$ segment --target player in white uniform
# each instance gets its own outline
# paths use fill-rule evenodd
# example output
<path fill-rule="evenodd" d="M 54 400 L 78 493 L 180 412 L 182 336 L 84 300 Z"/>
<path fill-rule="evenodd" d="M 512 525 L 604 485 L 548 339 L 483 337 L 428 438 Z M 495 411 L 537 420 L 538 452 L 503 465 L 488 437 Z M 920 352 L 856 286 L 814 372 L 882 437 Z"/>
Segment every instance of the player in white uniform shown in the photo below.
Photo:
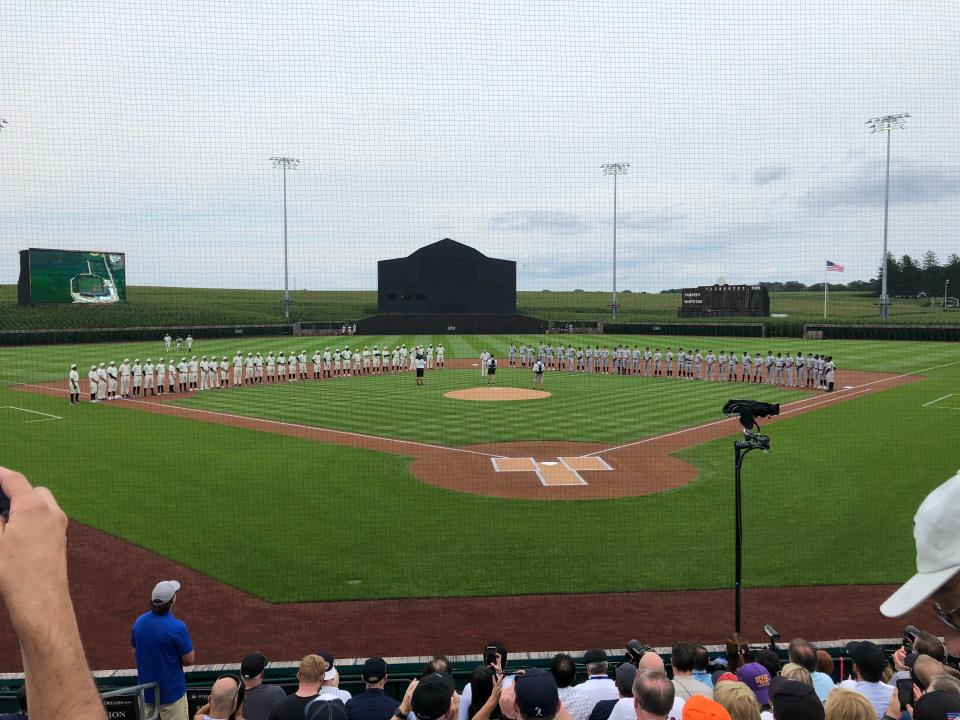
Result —
<path fill-rule="evenodd" d="M 723 382 L 727 380 L 727 373 L 728 369 L 726 352 L 721 350 L 717 356 L 718 370 L 718 381 Z"/>
<path fill-rule="evenodd" d="M 194 389 L 194 383 L 191 378 L 191 376 L 195 379 L 195 374 L 191 372 L 192 362 L 188 362 L 183 356 L 178 366 L 179 374 L 180 392 L 192 392 Z"/>
<path fill-rule="evenodd" d="M 351 375 L 351 362 L 352 354 L 349 347 L 345 347 L 341 354 L 341 358 L 343 365 L 343 372 L 342 374 L 347 376 Z"/>
<path fill-rule="evenodd" d="M 158 396 L 164 395 L 166 390 L 166 368 L 164 358 L 158 358 L 158 362 L 156 366 L 156 388 Z"/>
<path fill-rule="evenodd" d="M 80 390 L 79 375 L 77 371 L 77 367 L 74 363 L 70 368 L 68 375 L 68 387 L 70 394 L 70 404 L 80 404 Z"/>
<path fill-rule="evenodd" d="M 262 384 L 263 380 L 263 369 L 264 363 L 263 358 L 259 352 L 256 352 L 253 359 L 254 367 L 254 384 Z"/>
<path fill-rule="evenodd" d="M 485 350 L 480 353 L 480 374 L 482 379 L 486 378 L 488 370 L 487 362 L 490 356 L 488 352 Z M 525 353 L 525 346 L 521 344 L 521 353 Z M 523 355 L 521 355 L 521 364 L 523 361 Z"/>
<path fill-rule="evenodd" d="M 788 387 L 794 387 L 795 383 L 793 357 L 788 353 L 784 356 L 785 378 L 785 385 Z"/>
<path fill-rule="evenodd" d="M 120 368 L 120 394 L 121 398 L 129 398 L 130 396 L 131 370 L 129 358 L 125 358 Z"/>
<path fill-rule="evenodd" d="M 171 336 L 167 333 L 163 339 L 165 351 L 170 351 L 173 340 Z"/>
<path fill-rule="evenodd" d="M 206 355 L 202 357 L 198 363 L 195 356 L 193 356 L 191 363 L 191 388 L 203 391 L 207 389 L 207 379 L 208 363 Z M 197 388 L 197 382 L 199 379 L 199 388 Z"/>
<path fill-rule="evenodd" d="M 353 364 L 353 371 L 354 375 L 360 375 L 361 371 L 361 367 L 362 355 L 360 351 L 354 353 L 352 358 Z M 411 367 L 413 363 L 413 358 L 411 355 Z"/>
<path fill-rule="evenodd" d="M 186 339 L 186 347 L 188 352 L 192 351 L 193 338 L 189 333 Z"/>
<path fill-rule="evenodd" d="M 266 378 L 268 383 L 273 383 L 276 379 L 276 359 L 273 352 L 270 350 L 264 361 L 266 368 Z"/>
<path fill-rule="evenodd" d="M 291 351 L 287 357 L 287 378 L 288 382 L 295 382 L 298 378 L 298 357 L 295 351 Z"/>
<path fill-rule="evenodd" d="M 538 359 L 533 366 L 533 385 L 536 390 L 542 388 L 544 370 L 545 366 L 543 361 Z"/>
<path fill-rule="evenodd" d="M 252 352 L 248 352 L 243 364 L 244 366 L 244 385 L 252 385 L 254 380 L 254 360 Z"/>
<path fill-rule="evenodd" d="M 445 353 L 443 345 L 439 344 L 436 350 L 436 364 L 438 369 L 443 369 L 445 365 Z"/>
<path fill-rule="evenodd" d="M 233 360 L 233 386 L 235 387 L 240 385 L 241 381 L 243 362 L 243 358 L 240 351 L 237 351 Z"/>
<path fill-rule="evenodd" d="M 752 383 L 762 383 L 762 377 L 763 359 L 759 353 L 756 353 L 753 359 L 753 372 Z"/>
<path fill-rule="evenodd" d="M 798 351 L 794 361 L 794 364 L 796 368 L 796 387 L 803 387 L 805 382 L 804 374 L 805 362 L 801 352 Z"/>
<path fill-rule="evenodd" d="M 118 374 L 118 371 L 115 365 L 114 361 L 110 361 L 107 371 L 108 381 L 108 399 L 113 400 L 117 399 L 116 394 Z"/>
<path fill-rule="evenodd" d="M 90 399 L 91 403 L 98 403 L 99 381 L 98 371 L 96 365 L 92 365 L 88 375 L 89 389 Z"/>
<path fill-rule="evenodd" d="M 167 370 L 169 387 L 169 392 L 172 394 L 176 394 L 177 371 L 173 360 L 171 359 L 168 364 Z"/>
<path fill-rule="evenodd" d="M 143 379 L 143 368 L 138 357 L 136 358 L 132 367 L 132 385 L 133 389 L 132 392 L 134 397 L 140 397 Z"/>
<path fill-rule="evenodd" d="M 428 346 L 426 350 L 426 369 L 434 369 L 434 348 L 431 342 Z"/>
<path fill-rule="evenodd" d="M 323 361 L 321 353 L 318 348 L 312 356 L 312 365 L 313 379 L 321 379 L 321 370 L 323 366 Z M 326 350 L 329 354 L 329 349 Z"/>
<path fill-rule="evenodd" d="M 775 360 L 773 356 L 772 351 L 768 351 L 768 353 L 764 360 L 764 384 L 771 384 L 773 380 L 774 368 Z"/>
<path fill-rule="evenodd" d="M 143 392 L 145 397 L 149 389 L 151 397 L 156 395 L 155 386 L 155 368 L 152 362 L 151 358 L 147 358 L 143 368 L 144 376 L 144 387 Z"/>
<path fill-rule="evenodd" d="M 368 347 L 364 346 L 362 354 L 362 374 L 369 374 L 371 369 L 371 354 Z"/>

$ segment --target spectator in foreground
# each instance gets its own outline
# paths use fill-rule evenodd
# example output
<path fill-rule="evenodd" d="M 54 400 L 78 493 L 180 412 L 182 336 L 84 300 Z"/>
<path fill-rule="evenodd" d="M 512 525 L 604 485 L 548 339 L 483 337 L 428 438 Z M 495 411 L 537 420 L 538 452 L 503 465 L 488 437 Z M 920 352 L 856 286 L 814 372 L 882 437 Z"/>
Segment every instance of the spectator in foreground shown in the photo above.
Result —
<path fill-rule="evenodd" d="M 719 682 L 714 688 L 714 699 L 726 709 L 732 720 L 760 720 L 760 706 L 753 691 L 745 684 L 736 680 L 734 675 L 734 681 Z"/>
<path fill-rule="evenodd" d="M 458 716 L 459 709 L 455 683 L 449 673 L 433 673 L 412 684 L 413 690 L 410 695 L 409 708 L 418 720 L 452 720 Z M 405 708 L 401 705 L 397 711 L 397 717 L 401 712 L 405 718 L 408 713 L 404 713 Z"/>
<path fill-rule="evenodd" d="M 401 704 L 396 700 L 383 692 L 387 681 L 387 666 L 382 657 L 371 657 L 365 663 L 362 670 L 362 678 L 365 684 L 365 690 L 349 700 L 346 705 L 349 720 L 389 720 Z"/>
<path fill-rule="evenodd" d="M 496 719 L 501 717 L 499 706 L 502 676 L 496 674 L 492 668 L 482 664 L 473 670 L 469 684 L 472 692 L 472 700 L 469 706 L 469 717 L 473 720 L 488 720 L 492 718 Z"/>
<path fill-rule="evenodd" d="M 860 693 L 844 688 L 835 688 L 831 693 L 824 704 L 825 720 L 876 720 L 875 712 L 872 706 L 865 696 Z"/>
<path fill-rule="evenodd" d="M 319 656 L 310 654 L 304 657 L 300 662 L 297 673 L 298 687 L 294 694 L 288 695 L 273 705 L 269 715 L 269 720 L 303 720 L 305 716 L 305 708 L 320 692 L 323 676 L 326 671 L 326 662 Z"/>
<path fill-rule="evenodd" d="M 941 691 L 934 691 L 925 694 L 917 700 L 915 705 L 912 709 L 912 714 L 913 720 L 951 720 L 960 714 L 960 698 Z"/>
<path fill-rule="evenodd" d="M 576 687 L 576 692 L 572 693 L 566 706 L 573 720 L 587 720 L 598 702 L 602 700 L 615 700 L 619 698 L 616 684 L 608 676 L 608 658 L 606 652 L 601 649 L 591 649 L 586 652 L 583 659 L 588 675 L 587 679 Z"/>
<path fill-rule="evenodd" d="M 158 702 L 161 720 L 187 720 L 188 713 L 184 667 L 195 663 L 195 654 L 187 626 L 172 614 L 181 585 L 176 579 L 157 582 L 151 594 L 151 610 L 139 616 L 132 627 L 131 640 L 135 655 L 138 675 L 138 683 L 159 683 L 159 699 L 151 689 L 144 692 L 148 716 L 153 712 L 153 705 Z"/>
<path fill-rule="evenodd" d="M 236 714 L 238 717 L 245 718 L 243 690 L 244 684 L 241 678 L 233 676 L 224 676 L 219 678 L 214 683 L 209 694 L 207 704 L 201 707 L 195 715 L 193 720 L 227 720 Z"/>
<path fill-rule="evenodd" d="M 698 695 L 712 699 L 712 688 L 706 685 L 693 677 L 694 664 L 697 646 L 691 643 L 681 642 L 674 645 L 671 652 L 671 663 L 673 671 L 673 683 L 677 697 L 687 700 L 693 696 Z"/>
<path fill-rule="evenodd" d="M 768 670 L 761 664 L 755 662 L 745 664 L 738 669 L 737 674 L 738 680 L 746 685 L 755 695 L 761 710 L 761 717 L 766 717 L 771 707 L 769 697 L 771 678 Z"/>
<path fill-rule="evenodd" d="M 276 703 L 286 698 L 286 693 L 280 686 L 263 684 L 264 671 L 268 663 L 265 657 L 259 652 L 253 652 L 244 657 L 241 663 L 240 674 L 244 682 L 245 696 L 243 707 L 243 714 L 244 720 L 268 720 L 271 710 Z"/>
<path fill-rule="evenodd" d="M 771 683 L 770 692 L 770 697 L 775 720 L 824 720 L 825 716 L 824 708 L 811 684 L 810 685 L 776 676 Z"/>
<path fill-rule="evenodd" d="M 698 695 L 692 697 L 685 703 L 683 713 L 682 720 L 731 720 L 729 714 L 720 704 L 713 700 Z"/>
<path fill-rule="evenodd" d="M 20 686 L 17 692 L 18 711 L 14 713 L 6 713 L 0 714 L 0 720 L 28 720 L 27 709 L 27 702 L 26 685 L 24 684 Z"/>
<path fill-rule="evenodd" d="M 710 671 L 710 659 L 709 652 L 704 645 L 696 645 L 694 648 L 694 666 L 692 672 L 692 677 L 701 682 L 709 688 L 713 689 L 712 675 Z"/>
<path fill-rule="evenodd" d="M 787 663 L 782 668 L 780 672 L 780 676 L 786 679 L 800 682 L 814 688 L 812 677 L 809 671 L 797 664 L 793 663 Z"/>
<path fill-rule="evenodd" d="M 332 654 L 326 651 L 320 651 L 316 654 L 324 659 L 327 669 L 323 677 L 321 695 L 328 695 L 338 699 L 345 703 L 352 698 L 351 693 L 345 690 L 339 689 L 339 673 L 335 666 L 335 659 Z"/>
<path fill-rule="evenodd" d="M 67 518 L 48 489 L 32 487 L 22 474 L 0 467 L 0 490 L 9 500 L 9 513 L 6 519 L 0 516 L 0 595 L 19 643 L 27 684 L 26 697 L 34 720 L 52 720 L 62 718 L 74 720 L 106 720 L 106 715 L 90 673 L 82 645 L 70 596 L 67 569 L 66 538 Z"/>
<path fill-rule="evenodd" d="M 788 648 L 788 655 L 789 661 L 806 669 L 810 674 L 813 686 L 822 703 L 835 686 L 831 676 L 818 669 L 819 653 L 812 644 L 798 637 L 790 642 Z M 824 652 L 828 660 L 831 673 L 832 672 L 833 662 L 828 653 Z"/>
<path fill-rule="evenodd" d="M 629 662 L 625 662 L 618 667 L 615 674 L 615 683 L 620 699 L 598 701 L 590 715 L 588 720 L 608 720 L 616 706 L 621 708 L 628 718 L 633 706 L 633 686 L 637 673 L 637 668 Z"/>
<path fill-rule="evenodd" d="M 557 685 L 552 674 L 539 668 L 531 668 L 514 683 L 514 703 L 515 717 L 521 720 L 552 720 L 556 718 L 562 720 L 567 714 L 560 703 Z"/>
<path fill-rule="evenodd" d="M 670 717 L 676 703 L 675 688 L 673 684 L 662 669 L 647 669 L 640 667 L 637 673 L 632 690 L 635 717 L 639 720 L 665 720 Z M 651 654 L 647 652 L 644 657 Z"/>
<path fill-rule="evenodd" d="M 934 611 L 951 630 L 946 639 L 949 646 L 960 632 L 960 471 L 955 476 L 933 490 L 922 502 L 914 518 L 914 528 L 917 573 L 880 606 L 881 613 L 888 617 L 900 617 L 927 599 L 931 600 Z"/>
<path fill-rule="evenodd" d="M 883 674 L 888 665 L 886 655 L 880 647 L 869 641 L 852 642 L 847 645 L 847 651 L 851 658 L 853 665 L 853 678 L 840 683 L 840 687 L 858 692 L 864 695 L 873 707 L 877 718 L 882 718 L 887 708 L 891 696 L 896 688 L 882 681 Z"/>
<path fill-rule="evenodd" d="M 576 666 L 574 660 L 569 654 L 563 653 L 558 653 L 553 657 L 549 670 L 553 676 L 558 687 L 558 694 L 562 704 L 567 705 L 571 695 L 577 691 L 573 685 L 576 675 Z"/>
<path fill-rule="evenodd" d="M 494 647 L 496 650 L 493 661 L 486 665 L 491 669 L 496 676 L 503 677 L 508 655 L 506 647 L 499 641 L 487 642 L 487 647 Z M 467 683 L 459 700 L 458 720 L 471 720 L 470 708 L 473 703 L 471 683 Z M 502 678 L 502 689 L 507 689 L 513 681 L 510 675 Z"/>
<path fill-rule="evenodd" d="M 665 667 L 663 660 L 657 652 L 649 651 L 642 655 L 638 662 L 638 672 L 649 671 L 654 671 L 662 673 L 666 676 Z M 671 688 L 674 688 L 673 699 L 673 704 L 667 715 L 672 720 L 680 720 L 685 701 L 676 694 L 675 687 L 671 681 Z M 617 718 L 611 717 L 611 720 L 633 720 L 633 717 L 621 717 L 616 707 L 613 714 Z M 636 698 L 636 681 L 634 687 L 634 694 Z"/>

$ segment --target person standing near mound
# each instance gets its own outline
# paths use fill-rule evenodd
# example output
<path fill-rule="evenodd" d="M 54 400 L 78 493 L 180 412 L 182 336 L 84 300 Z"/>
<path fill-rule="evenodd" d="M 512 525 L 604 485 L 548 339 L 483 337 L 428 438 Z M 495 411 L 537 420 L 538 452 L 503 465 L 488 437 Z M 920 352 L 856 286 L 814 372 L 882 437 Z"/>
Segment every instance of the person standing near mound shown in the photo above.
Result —
<path fill-rule="evenodd" d="M 543 360 L 538 359 L 533 366 L 533 383 L 534 389 L 541 389 L 542 387 L 544 370 L 545 368 Z"/>
<path fill-rule="evenodd" d="M 495 383 L 495 377 L 497 366 L 497 362 L 495 356 L 491 353 L 490 353 L 486 363 L 487 375 L 487 385 L 491 385 Z"/>
<path fill-rule="evenodd" d="M 417 349 L 413 359 L 415 368 L 416 380 L 416 386 L 424 386 L 424 378 L 425 366 L 426 364 L 424 355 L 421 350 Z"/>

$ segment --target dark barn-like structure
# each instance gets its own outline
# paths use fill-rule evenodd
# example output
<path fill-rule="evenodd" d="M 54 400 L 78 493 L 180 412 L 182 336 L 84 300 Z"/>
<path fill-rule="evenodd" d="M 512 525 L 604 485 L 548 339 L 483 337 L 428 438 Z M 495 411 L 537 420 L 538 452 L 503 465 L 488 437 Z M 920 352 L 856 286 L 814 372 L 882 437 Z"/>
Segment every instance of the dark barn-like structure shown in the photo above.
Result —
<path fill-rule="evenodd" d="M 516 262 L 488 257 L 475 249 L 447 238 L 426 246 L 403 258 L 378 261 L 378 313 L 469 313 L 511 314 L 516 312 Z"/>
<path fill-rule="evenodd" d="M 544 332 L 547 324 L 539 319 L 517 314 L 516 262 L 488 257 L 477 250 L 448 238 L 420 248 L 407 257 L 378 261 L 378 314 L 358 321 L 358 332 L 363 334 Z"/>

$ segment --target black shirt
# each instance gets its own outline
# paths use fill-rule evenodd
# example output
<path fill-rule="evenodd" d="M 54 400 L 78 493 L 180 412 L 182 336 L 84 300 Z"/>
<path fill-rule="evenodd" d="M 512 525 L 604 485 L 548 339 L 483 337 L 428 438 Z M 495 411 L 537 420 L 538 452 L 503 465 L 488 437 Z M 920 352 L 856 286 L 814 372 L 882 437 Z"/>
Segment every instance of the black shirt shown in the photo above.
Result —
<path fill-rule="evenodd" d="M 604 700 L 598 701 L 590 715 L 588 720 L 607 720 L 611 714 L 613 709 L 619 701 L 618 699 L 614 699 L 610 700 Z"/>
<path fill-rule="evenodd" d="M 318 695 L 313 695 L 305 697 L 296 695 L 288 695 L 287 697 L 277 702 L 270 711 L 269 720 L 303 720 L 305 713 L 305 706 Z"/>

